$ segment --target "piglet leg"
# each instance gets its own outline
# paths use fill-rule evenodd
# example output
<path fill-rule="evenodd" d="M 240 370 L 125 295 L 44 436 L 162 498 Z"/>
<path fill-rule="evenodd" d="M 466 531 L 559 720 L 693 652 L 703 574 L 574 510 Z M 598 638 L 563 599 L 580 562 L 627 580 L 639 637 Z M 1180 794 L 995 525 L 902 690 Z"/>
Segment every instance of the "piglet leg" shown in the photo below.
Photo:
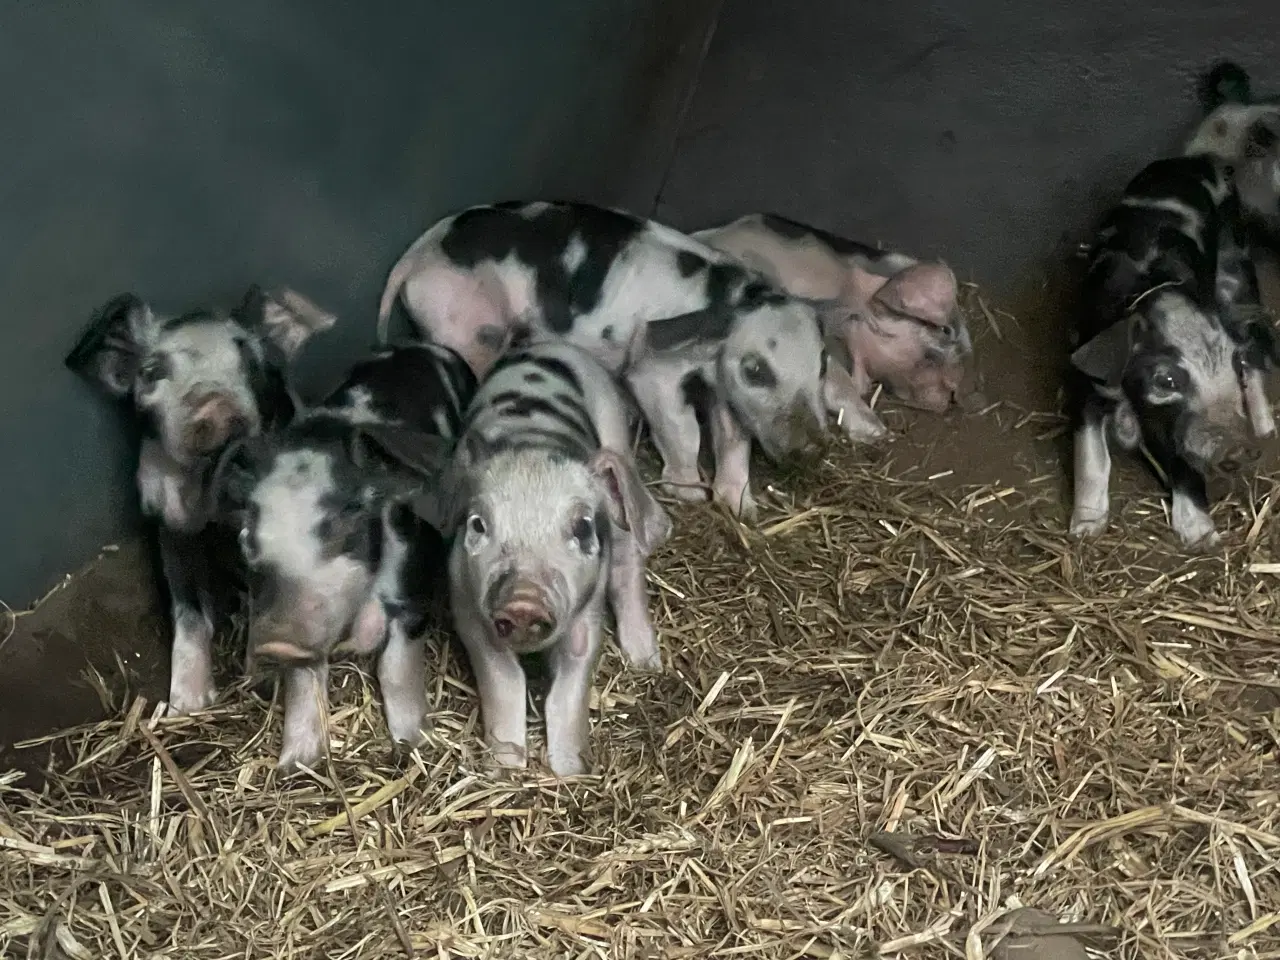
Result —
<path fill-rule="evenodd" d="M 392 740 L 414 748 L 424 744 L 429 726 L 425 688 L 425 650 L 422 640 L 409 638 L 401 621 L 393 618 L 387 627 L 387 641 L 379 656 L 377 670 L 387 724 Z"/>
<path fill-rule="evenodd" d="M 617 640 L 628 665 L 640 670 L 660 670 L 662 666 L 660 652 L 650 617 L 643 556 L 635 539 L 630 533 L 615 528 L 613 532 L 613 554 L 609 577 L 609 599 L 615 613 Z"/>
<path fill-rule="evenodd" d="M 511 767 L 524 767 L 527 761 L 526 710 L 526 677 L 515 653 L 509 649 L 496 647 L 491 641 L 485 626 L 470 604 L 455 594 L 453 600 L 455 628 L 467 652 L 476 680 L 486 740 L 499 764 Z"/>
<path fill-rule="evenodd" d="M 725 403 L 715 401 L 709 415 L 715 460 L 715 474 L 713 489 L 715 497 L 724 502 L 735 515 L 747 522 L 755 522 L 757 507 L 750 490 L 749 466 L 752 442 Z"/>
<path fill-rule="evenodd" d="M 168 713 L 172 715 L 188 714 L 207 708 L 216 700 L 212 643 L 214 632 L 207 592 L 203 587 L 206 560 L 193 536 L 162 528 L 159 539 L 163 573 L 172 598 L 173 640 Z"/>
<path fill-rule="evenodd" d="M 1261 439 L 1269 438 L 1277 431 L 1270 402 L 1265 389 L 1265 376 L 1264 371 L 1254 368 L 1246 370 L 1244 377 L 1244 399 L 1252 429 L 1257 437 Z"/>
<path fill-rule="evenodd" d="M 663 462 L 661 477 L 664 492 L 683 501 L 695 503 L 705 502 L 707 498 L 698 469 L 698 459 L 701 435 L 696 411 L 680 394 L 679 387 L 654 364 L 642 364 L 632 369 L 627 378 L 627 382 L 649 428 L 652 440 Z"/>
<path fill-rule="evenodd" d="M 327 744 L 328 702 L 327 692 L 328 662 L 303 667 L 287 668 L 284 673 L 284 726 L 281 750 L 276 768 L 283 773 L 293 772 L 303 765 L 315 770 L 325 756 Z"/>
<path fill-rule="evenodd" d="M 553 679 L 545 701 L 548 764 L 557 776 L 572 776 L 586 772 L 590 732 L 589 711 L 590 686 L 602 643 L 601 617 L 602 597 L 591 603 L 571 626 L 569 636 L 554 649 L 552 656 Z"/>
<path fill-rule="evenodd" d="M 1099 535 L 1106 529 L 1109 512 L 1109 486 L 1111 463 L 1104 421 L 1096 411 L 1087 408 L 1074 436 L 1074 501 L 1069 530 L 1072 537 L 1083 538 Z"/>
<path fill-rule="evenodd" d="M 852 442 L 869 442 L 881 438 L 887 433 L 887 429 L 865 401 L 854 377 L 837 362 L 833 360 L 827 364 L 827 372 L 822 385 L 824 402 L 829 412 L 836 416 L 841 429 Z"/>
<path fill-rule="evenodd" d="M 1207 551 L 1219 546 L 1220 539 L 1209 511 L 1206 478 L 1188 462 L 1176 456 L 1165 464 L 1171 486 L 1171 520 L 1175 533 L 1185 548 L 1195 551 Z"/>

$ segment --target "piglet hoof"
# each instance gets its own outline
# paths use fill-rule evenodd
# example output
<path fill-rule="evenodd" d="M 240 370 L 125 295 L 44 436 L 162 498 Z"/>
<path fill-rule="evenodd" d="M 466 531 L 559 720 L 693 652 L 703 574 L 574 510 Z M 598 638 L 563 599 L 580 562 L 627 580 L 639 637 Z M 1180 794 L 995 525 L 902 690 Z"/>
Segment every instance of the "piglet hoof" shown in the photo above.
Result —
<path fill-rule="evenodd" d="M 715 498 L 724 503 L 729 508 L 730 512 L 742 522 L 748 524 L 753 524 L 758 518 L 758 508 L 749 487 L 737 488 L 729 488 L 715 487 Z"/>
<path fill-rule="evenodd" d="M 1106 530 L 1108 523 L 1108 514 L 1089 513 L 1078 511 L 1073 513 L 1070 523 L 1069 532 L 1071 537 L 1081 540 L 1093 538 L 1100 535 Z"/>
<path fill-rule="evenodd" d="M 527 766 L 526 751 L 517 744 L 500 741 L 490 741 L 489 744 L 493 758 L 500 767 L 522 769 Z"/>
<path fill-rule="evenodd" d="M 581 753 L 575 750 L 555 751 L 549 750 L 547 758 L 549 767 L 557 777 L 568 777 L 580 775 L 587 772 L 587 765 Z"/>
<path fill-rule="evenodd" d="M 284 744 L 276 765 L 277 773 L 285 776 L 297 773 L 304 767 L 314 770 L 320 769 L 324 756 L 324 745 L 320 740 L 307 737 L 296 742 Z"/>
<path fill-rule="evenodd" d="M 879 418 L 872 413 L 861 417 L 844 416 L 840 424 L 841 430 L 852 443 L 872 443 L 883 439 L 888 436 L 888 429 Z"/>
<path fill-rule="evenodd" d="M 1221 538 L 1218 532 L 1210 525 L 1207 531 L 1194 525 L 1189 528 L 1175 530 L 1184 549 L 1191 553 L 1208 553 L 1216 549 L 1221 544 Z"/>
<path fill-rule="evenodd" d="M 217 698 L 217 689 L 210 678 L 175 678 L 171 686 L 167 716 L 181 716 L 199 712 L 211 707 Z"/>
<path fill-rule="evenodd" d="M 388 715 L 387 719 L 388 729 L 392 742 L 396 745 L 406 750 L 411 750 L 419 748 L 425 745 L 433 726 L 429 718 L 425 716 L 420 716 L 416 718 L 408 717 L 395 717 Z"/>
<path fill-rule="evenodd" d="M 621 639 L 620 643 L 625 661 L 630 669 L 643 673 L 660 672 L 662 668 L 661 654 L 653 630 L 649 629 L 641 635 L 633 635 Z"/>
<path fill-rule="evenodd" d="M 690 481 L 670 479 L 664 477 L 660 487 L 664 494 L 678 500 L 688 503 L 705 503 L 709 499 L 705 488 L 698 480 Z"/>

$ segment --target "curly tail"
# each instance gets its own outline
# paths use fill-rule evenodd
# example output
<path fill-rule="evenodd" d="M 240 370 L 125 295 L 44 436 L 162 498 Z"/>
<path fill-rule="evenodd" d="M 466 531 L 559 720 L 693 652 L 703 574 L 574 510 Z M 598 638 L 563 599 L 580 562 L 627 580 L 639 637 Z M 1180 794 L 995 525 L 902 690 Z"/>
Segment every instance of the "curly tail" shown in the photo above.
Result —
<path fill-rule="evenodd" d="M 1223 60 L 1216 63 L 1199 78 L 1198 85 L 1198 96 L 1205 113 L 1211 112 L 1225 103 L 1234 103 L 1248 105 L 1254 102 L 1249 74 L 1239 65 L 1232 61 Z"/>

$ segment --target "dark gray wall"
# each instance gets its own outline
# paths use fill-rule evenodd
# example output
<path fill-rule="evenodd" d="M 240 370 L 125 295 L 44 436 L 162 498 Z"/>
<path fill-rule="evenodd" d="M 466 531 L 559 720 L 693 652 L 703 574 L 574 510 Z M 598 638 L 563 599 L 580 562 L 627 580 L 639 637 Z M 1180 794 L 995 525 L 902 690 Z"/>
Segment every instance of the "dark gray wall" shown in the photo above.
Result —
<path fill-rule="evenodd" d="M 406 245 L 437 217 L 466 204 L 506 198 L 565 196 L 650 210 L 669 153 L 676 115 L 711 21 L 716 0 L 369 0 L 362 4 L 310 0 L 117 0 L 109 4 L 10 3 L 0 14 L 0 102 L 0 282 L 5 308 L 0 366 L 0 455 L 5 461 L 0 511 L 0 595 L 17 607 L 93 556 L 100 544 L 130 533 L 135 518 L 129 449 L 121 418 L 109 404 L 62 367 L 62 358 L 96 304 L 128 288 L 167 311 L 238 296 L 251 281 L 292 285 L 343 316 L 338 328 L 309 347 L 300 364 L 304 388 L 325 382 L 372 341 L 372 321 L 385 272 Z"/>
<path fill-rule="evenodd" d="M 1030 323 L 1055 312 L 1066 253 L 1090 231 L 1093 219 L 1141 166 L 1177 144 L 1197 117 L 1193 78 L 1221 55 L 1235 57 L 1254 73 L 1261 92 L 1280 92 L 1280 5 L 1268 0 L 1222 3 L 1170 0 L 1159 4 L 1086 0 L 854 3 L 826 0 L 728 0 L 703 70 L 657 214 L 683 229 L 701 228 L 751 210 L 770 209 L 859 238 L 949 259 L 964 279 L 975 279 Z"/>

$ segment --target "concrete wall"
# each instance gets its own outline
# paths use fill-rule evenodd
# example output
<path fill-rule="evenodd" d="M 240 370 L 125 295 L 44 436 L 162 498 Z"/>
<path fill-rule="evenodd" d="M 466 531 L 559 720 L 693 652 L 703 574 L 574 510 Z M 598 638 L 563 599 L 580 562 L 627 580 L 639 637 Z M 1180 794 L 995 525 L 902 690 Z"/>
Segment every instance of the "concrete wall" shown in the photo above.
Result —
<path fill-rule="evenodd" d="M 100 544 L 130 534 L 135 519 L 129 441 L 116 411 L 60 364 L 96 304 L 130 288 L 165 310 L 184 310 L 210 298 L 236 298 L 251 281 L 293 285 L 344 316 L 339 328 L 309 346 L 300 363 L 305 387 L 331 381 L 347 358 L 371 344 L 373 315 L 385 271 L 408 243 L 433 220 L 461 205 L 504 198 L 562 196 L 622 204 L 649 212 L 670 150 L 674 123 L 717 4 L 714 0 L 418 0 L 372 0 L 359 4 L 310 0 L 220 0 L 116 0 L 112 4 L 9 4 L 0 15 L 0 126 L 6 138 L 0 161 L 0 279 L 5 307 L 0 369 L 0 456 L 5 462 L 0 504 L 0 595 L 17 608 L 93 556 Z"/>
<path fill-rule="evenodd" d="M 657 214 L 674 225 L 694 230 L 757 208 L 772 210 L 862 239 L 947 258 L 965 279 L 975 279 L 1029 323 L 1055 324 L 1063 273 L 1072 246 L 1089 233 L 1095 217 L 1141 166 L 1177 145 L 1198 116 L 1193 78 L 1219 56 L 1235 57 L 1253 73 L 1260 91 L 1280 93 L 1280 5 L 1263 0 L 1224 4 L 1174 0 L 1163 3 L 989 0 L 955 3 L 920 0 L 875 4 L 806 0 L 728 0 L 697 89 Z"/>

